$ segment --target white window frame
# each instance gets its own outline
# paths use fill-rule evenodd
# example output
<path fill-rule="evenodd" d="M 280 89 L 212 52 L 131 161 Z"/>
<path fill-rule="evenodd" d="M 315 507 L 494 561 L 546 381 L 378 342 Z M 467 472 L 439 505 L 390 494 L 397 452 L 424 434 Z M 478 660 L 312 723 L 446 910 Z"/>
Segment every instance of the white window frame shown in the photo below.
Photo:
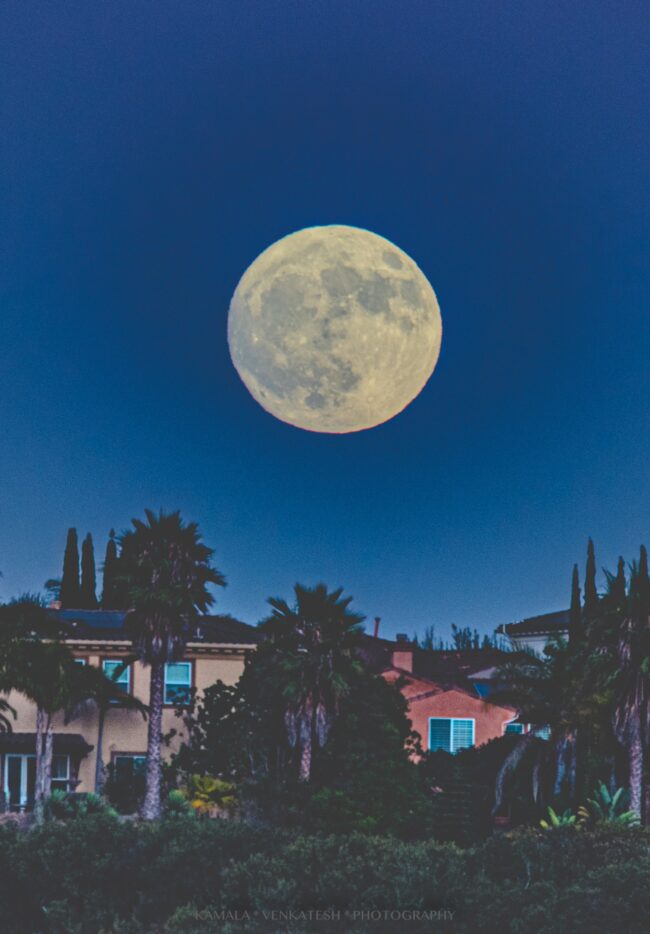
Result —
<path fill-rule="evenodd" d="M 146 753 L 138 753 L 120 752 L 114 754 L 112 763 L 113 765 L 115 776 L 117 773 L 117 759 L 143 760 L 143 773 L 146 773 L 146 762 L 147 758 Z"/>
<path fill-rule="evenodd" d="M 58 753 L 52 757 L 59 757 L 65 759 L 66 763 L 66 772 L 65 776 L 56 776 L 52 775 L 51 779 L 51 783 L 58 782 L 66 782 L 66 790 L 70 790 L 69 784 L 71 776 L 71 770 L 70 755 Z"/>
<path fill-rule="evenodd" d="M 431 752 L 431 721 L 438 721 L 443 720 L 450 722 L 450 747 L 449 751 L 452 755 L 463 749 L 475 747 L 475 743 L 476 723 L 475 718 L 469 717 L 439 717 L 433 716 L 428 718 L 429 722 L 429 727 L 427 740 L 429 749 Z M 471 730 L 472 736 L 470 746 L 463 745 L 455 749 L 454 740 L 454 730 L 453 726 L 454 722 L 471 723 Z"/>
<path fill-rule="evenodd" d="M 163 700 L 165 705 L 170 706 L 184 706 L 184 704 L 167 700 L 167 691 L 168 687 L 183 688 L 188 690 L 188 703 L 191 697 L 191 692 L 193 684 L 193 669 L 191 661 L 182 660 L 177 662 L 166 663 L 164 670 L 164 687 Z M 169 682 L 167 673 L 169 665 L 180 665 L 187 666 L 189 674 L 189 679 L 187 683 L 175 682 Z"/>
<path fill-rule="evenodd" d="M 17 807 L 22 810 L 27 806 L 28 800 L 28 764 L 27 760 L 36 758 L 35 754 L 15 753 L 8 752 L 4 754 L 3 773 L 3 787 L 6 803 L 9 808 L 9 760 L 12 758 L 17 758 L 21 760 L 21 770 L 20 777 L 21 781 L 20 788 L 20 797 Z"/>
<path fill-rule="evenodd" d="M 114 682 L 116 685 L 122 687 L 125 694 L 131 694 L 131 672 L 132 666 L 130 663 L 125 669 L 121 676 L 123 678 L 126 674 L 126 682 L 119 680 Z M 124 660 L 123 658 L 112 657 L 102 658 L 102 670 L 107 677 L 111 678 L 110 674 L 106 669 L 106 663 L 112 664 L 114 663 L 123 664 Z"/>

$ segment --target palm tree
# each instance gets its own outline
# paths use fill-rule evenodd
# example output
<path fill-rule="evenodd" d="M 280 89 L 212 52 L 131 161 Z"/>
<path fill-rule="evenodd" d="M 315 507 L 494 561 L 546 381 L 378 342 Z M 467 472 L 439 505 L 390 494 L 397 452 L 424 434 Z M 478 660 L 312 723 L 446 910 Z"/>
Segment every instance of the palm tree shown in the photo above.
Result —
<path fill-rule="evenodd" d="M 613 719 L 614 733 L 627 750 L 629 775 L 630 809 L 640 818 L 644 809 L 644 768 L 646 764 L 650 734 L 650 588 L 646 550 L 642 546 L 639 564 L 632 563 L 628 595 L 619 612 L 616 657 L 617 666 L 612 677 L 615 700 Z M 650 810 L 650 796 L 646 791 L 645 811 Z M 645 824 L 650 820 L 650 813 L 645 813 Z"/>
<path fill-rule="evenodd" d="M 510 661 L 500 668 L 498 677 L 499 689 L 492 693 L 490 700 L 497 703 L 512 704 L 518 711 L 520 720 L 538 728 L 545 727 L 550 729 L 550 743 L 541 742 L 534 731 L 524 734 L 503 763 L 497 777 L 494 811 L 495 815 L 502 806 L 507 778 L 527 756 L 533 746 L 536 753 L 532 767 L 533 787 L 533 799 L 539 804 L 544 797 L 541 776 L 550 766 L 553 774 L 552 793 L 556 796 L 566 792 L 571 798 L 575 791 L 575 738 L 578 725 L 576 662 L 575 652 L 563 639 L 557 639 L 545 647 L 543 658 L 533 654 Z"/>
<path fill-rule="evenodd" d="M 95 793 L 102 794 L 105 782 L 105 769 L 103 759 L 103 738 L 106 717 L 110 709 L 117 706 L 121 710 L 135 710 L 146 719 L 147 707 L 138 698 L 124 692 L 120 685 L 116 683 L 122 673 L 133 661 L 134 657 L 129 657 L 108 676 L 101 668 L 89 665 L 74 665 L 71 673 L 68 696 L 65 711 L 65 719 L 66 723 L 82 715 L 89 706 L 93 706 L 97 711 L 98 723 L 96 746 L 95 785 Z"/>
<path fill-rule="evenodd" d="M 74 664 L 70 650 L 59 641 L 58 627 L 47 618 L 43 606 L 36 597 L 25 595 L 2 608 L 2 648 L 0 663 L 0 691 L 18 690 L 36 705 L 36 747 L 35 808 L 37 819 L 41 819 L 43 802 L 50 790 L 54 731 L 54 714 L 65 706 L 68 696 L 70 673 Z"/>
<path fill-rule="evenodd" d="M 299 780 L 310 780 L 314 743 L 322 747 L 326 742 L 341 700 L 349 691 L 351 682 L 362 666 L 354 654 L 362 632 L 361 624 L 364 617 L 348 610 L 352 597 L 341 599 L 342 587 L 330 593 L 322 583 L 310 589 L 296 583 L 294 607 L 278 597 L 268 599 L 274 611 L 260 625 L 270 644 L 270 651 L 276 655 L 279 675 L 282 680 L 285 709 L 284 718 L 289 745 L 299 751 Z"/>
<path fill-rule="evenodd" d="M 12 722 L 10 718 L 16 719 L 16 713 L 13 707 L 8 702 L 5 698 L 0 698 L 0 733 L 12 732 Z"/>
<path fill-rule="evenodd" d="M 133 528 L 121 535 L 120 575 L 128 592 L 129 606 L 126 622 L 136 655 L 151 671 L 147 756 L 146 789 L 142 815 L 147 820 L 161 816 L 161 739 L 165 664 L 182 657 L 193 622 L 198 613 L 205 612 L 214 601 L 208 585 L 225 586 L 225 577 L 209 564 L 213 551 L 202 543 L 197 523 L 184 523 L 178 511 L 168 514 L 146 510 L 146 521 L 132 519 Z"/>

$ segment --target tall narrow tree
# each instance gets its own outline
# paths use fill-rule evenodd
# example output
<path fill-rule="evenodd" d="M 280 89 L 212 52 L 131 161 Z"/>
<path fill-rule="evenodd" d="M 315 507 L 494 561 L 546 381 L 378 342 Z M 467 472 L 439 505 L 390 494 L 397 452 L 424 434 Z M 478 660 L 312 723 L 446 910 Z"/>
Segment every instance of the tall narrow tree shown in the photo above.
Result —
<path fill-rule="evenodd" d="M 596 583 L 596 568 L 595 551 L 592 539 L 589 537 L 585 578 L 584 599 L 584 614 L 587 621 L 594 618 L 597 614 L 598 610 L 598 597 Z"/>
<path fill-rule="evenodd" d="M 102 609 L 116 609 L 120 608 L 118 605 L 118 560 L 117 547 L 115 537 L 115 531 L 111 529 L 106 549 L 105 559 L 103 569 L 103 586 L 101 603 Z"/>
<path fill-rule="evenodd" d="M 570 644 L 574 645 L 579 642 L 583 634 L 582 617 L 578 566 L 576 563 L 573 568 L 569 625 L 569 640 Z"/>
<path fill-rule="evenodd" d="M 203 544 L 197 523 L 184 523 L 179 512 L 156 514 L 146 509 L 146 521 L 133 519 L 133 529 L 121 535 L 120 572 L 126 584 L 130 603 L 127 624 L 136 655 L 151 671 L 147 756 L 146 789 L 142 812 L 143 819 L 155 819 L 161 814 L 161 770 L 162 714 L 164 698 L 164 668 L 166 663 L 181 658 L 197 614 L 205 612 L 215 600 L 207 585 L 225 586 L 225 577 L 210 564 L 212 550 Z"/>
<path fill-rule="evenodd" d="M 78 608 L 81 598 L 79 576 L 79 558 L 77 532 L 75 528 L 70 528 L 68 532 L 63 565 L 63 571 L 60 592 L 60 600 L 62 608 Z"/>
<path fill-rule="evenodd" d="M 96 576 L 94 552 L 94 548 L 91 534 L 87 533 L 82 545 L 80 603 L 80 607 L 86 609 L 95 609 L 97 606 L 96 589 Z"/>

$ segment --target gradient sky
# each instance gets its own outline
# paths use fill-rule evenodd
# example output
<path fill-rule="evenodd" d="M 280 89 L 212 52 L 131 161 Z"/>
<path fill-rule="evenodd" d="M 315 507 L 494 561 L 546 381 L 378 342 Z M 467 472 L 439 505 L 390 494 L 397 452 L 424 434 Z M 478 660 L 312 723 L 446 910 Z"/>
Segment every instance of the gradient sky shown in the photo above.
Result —
<path fill-rule="evenodd" d="M 176 508 L 198 520 L 229 583 L 217 607 L 254 623 L 264 614 L 267 595 L 288 595 L 295 580 L 345 586 L 360 611 L 383 617 L 384 634 L 436 626 L 444 635 L 452 622 L 481 629 L 566 605 L 573 561 L 584 563 L 586 538 L 593 535 L 599 565 L 612 566 L 619 552 L 631 559 L 643 539 L 650 545 L 649 440 L 650 21 L 646 3 L 394 0 L 226 2 L 5 2 L 0 13 L 0 598 L 35 588 L 60 571 L 67 526 L 93 532 L 100 561 L 110 527 L 121 529 L 146 506 Z M 440 363 L 422 395 L 395 420 L 370 431 L 340 437 L 302 432 L 270 417 L 249 396 L 230 363 L 225 333 L 229 299 L 244 269 L 271 242 L 301 227 L 330 222 L 366 227 L 395 242 L 418 262 L 438 294 L 445 326 Z"/>

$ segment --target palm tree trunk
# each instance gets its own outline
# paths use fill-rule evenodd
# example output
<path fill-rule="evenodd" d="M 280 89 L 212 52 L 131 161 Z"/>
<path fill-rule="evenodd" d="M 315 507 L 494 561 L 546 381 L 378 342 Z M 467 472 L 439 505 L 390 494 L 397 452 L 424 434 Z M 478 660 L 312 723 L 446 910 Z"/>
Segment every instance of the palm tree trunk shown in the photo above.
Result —
<path fill-rule="evenodd" d="M 49 714 L 45 734 L 43 769 L 43 800 L 48 797 L 51 791 L 52 762 L 53 756 L 53 725 Z"/>
<path fill-rule="evenodd" d="M 161 814 L 161 756 L 164 666 L 161 661 L 156 661 L 151 664 L 150 703 L 149 710 L 146 783 L 146 791 L 142 811 L 142 817 L 146 820 L 154 820 L 159 818 Z"/>
<path fill-rule="evenodd" d="M 533 733 L 529 733 L 523 735 L 506 758 L 502 764 L 497 775 L 495 785 L 495 803 L 492 810 L 492 815 L 497 816 L 504 803 L 506 782 L 510 774 L 515 772 L 524 756 L 535 738 Z"/>
<path fill-rule="evenodd" d="M 50 792 L 53 748 L 53 726 L 50 715 L 46 715 L 44 710 L 37 708 L 36 735 L 36 764 L 34 810 L 37 823 L 42 823 L 44 815 L 44 801 Z"/>
<path fill-rule="evenodd" d="M 102 706 L 98 706 L 98 727 L 96 747 L 95 787 L 95 793 L 101 795 L 103 791 L 105 779 L 105 769 L 103 759 L 103 738 L 106 713 L 106 708 Z"/>
<path fill-rule="evenodd" d="M 35 758 L 35 779 L 34 806 L 36 818 L 39 823 L 42 818 L 42 812 L 41 803 L 43 799 L 43 790 L 44 786 L 43 775 L 43 736 L 45 716 L 44 712 L 41 707 L 37 707 L 36 718 L 36 735 Z"/>
<path fill-rule="evenodd" d="M 299 771 L 299 781 L 309 781 L 311 773 L 312 747 L 312 741 L 311 734 L 305 736 L 301 745 Z"/>
<path fill-rule="evenodd" d="M 634 730 L 628 741 L 629 782 L 630 802 L 630 809 L 641 818 L 643 794 L 643 748 L 641 740 L 640 731 Z"/>

